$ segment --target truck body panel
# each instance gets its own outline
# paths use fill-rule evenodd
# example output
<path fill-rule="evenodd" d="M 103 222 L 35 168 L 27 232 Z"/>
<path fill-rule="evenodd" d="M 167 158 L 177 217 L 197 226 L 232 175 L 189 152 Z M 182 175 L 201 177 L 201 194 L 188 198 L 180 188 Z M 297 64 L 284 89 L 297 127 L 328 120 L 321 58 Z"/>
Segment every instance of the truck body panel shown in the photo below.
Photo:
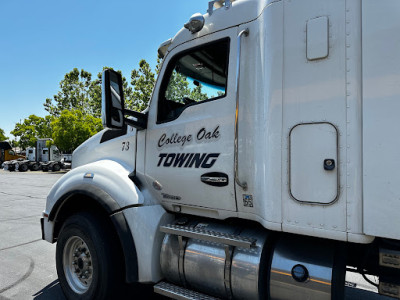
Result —
<path fill-rule="evenodd" d="M 235 102 L 234 63 L 236 55 L 234 48 L 227 46 L 235 42 L 238 28 L 233 28 L 200 38 L 195 41 L 186 43 L 173 49 L 163 63 L 163 75 L 168 80 L 168 71 L 174 65 L 177 53 L 181 53 L 188 49 L 192 49 L 201 44 L 210 45 L 223 48 L 224 54 L 229 53 L 229 57 L 224 56 L 219 59 L 229 59 L 229 70 L 222 70 L 228 74 L 232 74 L 226 79 L 226 97 L 207 101 L 186 107 L 175 120 L 158 122 L 159 117 L 157 113 L 161 104 L 155 105 L 161 102 L 164 82 L 158 81 L 154 91 L 155 98 L 149 110 L 149 125 L 146 131 L 146 175 L 150 184 L 155 180 L 163 187 L 158 190 L 152 189 L 152 196 L 160 201 L 170 205 L 187 206 L 196 206 L 218 210 L 237 211 L 234 191 L 233 170 L 234 152 L 233 148 L 234 130 Z M 201 176 L 212 172 L 218 172 L 226 174 L 230 179 L 226 186 L 220 187 L 214 187 L 200 182 Z M 179 193 L 175 192 L 177 181 L 182 188 Z M 199 52 L 206 51 L 199 48 Z M 215 44 L 209 44 L 216 40 Z"/>
<path fill-rule="evenodd" d="M 150 206 L 135 207 L 127 209 L 123 211 L 124 214 L 135 241 L 135 245 L 137 254 L 140 258 L 138 261 L 138 273 L 140 282 L 159 282 L 163 277 L 160 265 L 160 250 L 164 235 L 159 230 L 160 226 L 168 224 L 172 222 L 174 218 L 172 214 L 167 213 L 161 205 L 148 205 Z"/>
<path fill-rule="evenodd" d="M 311 140 L 303 141 L 313 143 L 309 146 L 320 148 L 318 155 L 319 161 L 311 161 L 313 170 L 320 170 L 328 176 L 332 177 L 332 181 L 338 179 L 339 183 L 331 183 L 342 187 L 346 185 L 346 164 L 347 158 L 345 145 L 349 143 L 347 135 L 346 108 L 347 104 L 346 85 L 346 1 L 310 1 L 284 1 L 284 42 L 283 53 L 284 57 L 283 76 L 283 113 L 282 166 L 283 170 L 282 183 L 283 190 L 282 197 L 283 212 L 282 221 L 283 230 L 298 233 L 306 229 L 310 232 L 318 232 L 324 236 L 346 240 L 346 232 L 354 229 L 347 228 L 347 205 L 345 189 L 329 188 L 328 194 L 332 194 L 332 189 L 338 191 L 337 196 L 325 201 L 324 199 L 303 199 L 299 202 L 295 195 L 291 194 L 290 178 L 300 181 L 298 184 L 309 187 L 309 196 L 312 189 L 314 176 L 310 177 L 305 173 L 292 173 L 297 162 L 290 160 L 302 158 L 293 156 L 290 140 L 297 126 L 320 126 L 315 124 L 329 124 L 336 129 L 337 143 L 333 144 L 327 153 L 321 152 L 320 141 L 317 137 L 309 136 Z M 325 31 L 329 45 L 329 54 L 318 59 L 309 60 L 307 57 L 308 49 L 313 46 L 307 38 L 307 23 L 321 16 L 328 16 L 329 30 Z M 337 157 L 335 170 L 340 176 L 335 176 L 329 171 L 323 170 L 324 159 L 330 159 L 332 155 Z M 317 24 L 325 28 L 325 24 Z M 359 210 L 356 215 L 361 215 Z M 308 155 L 312 153 L 303 152 Z"/>
<path fill-rule="evenodd" d="M 132 205 L 136 206 L 144 204 L 144 198 L 139 190 L 129 178 L 130 170 L 120 162 L 108 160 L 102 160 L 82 166 L 74 168 L 57 181 L 49 193 L 45 213 L 50 214 L 53 208 L 60 199 L 67 202 L 68 198 L 62 197 L 70 193 L 76 191 L 84 191 L 93 186 L 98 188 L 109 195 L 117 204 L 119 210 Z M 62 206 L 56 205 L 58 209 Z M 51 239 L 51 237 L 45 239 Z"/>
<path fill-rule="evenodd" d="M 400 25 L 398 14 L 400 3 L 396 1 L 385 1 L 385 5 L 380 5 L 372 1 L 364 1 L 362 9 L 363 18 L 362 27 L 363 69 L 362 73 L 363 79 L 363 189 L 364 208 L 363 219 L 364 230 L 367 234 L 395 239 L 400 239 L 400 221 L 397 214 L 400 209 L 399 173 L 400 161 L 398 153 L 398 133 L 400 125 L 398 114 L 400 110 L 400 104 L 398 100 L 400 95 L 400 60 L 399 56 L 400 46 L 400 40 L 398 36 Z"/>

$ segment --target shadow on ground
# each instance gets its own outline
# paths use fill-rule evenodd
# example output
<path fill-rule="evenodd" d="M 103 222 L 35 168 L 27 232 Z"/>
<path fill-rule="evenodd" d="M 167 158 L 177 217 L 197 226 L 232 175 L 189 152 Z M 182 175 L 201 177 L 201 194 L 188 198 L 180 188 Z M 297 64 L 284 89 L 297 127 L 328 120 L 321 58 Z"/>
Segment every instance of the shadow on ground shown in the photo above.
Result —
<path fill-rule="evenodd" d="M 33 299 L 38 300 L 66 300 L 66 299 L 63 293 L 60 285 L 58 280 L 55 280 L 44 288 L 35 294 L 33 295 Z"/>

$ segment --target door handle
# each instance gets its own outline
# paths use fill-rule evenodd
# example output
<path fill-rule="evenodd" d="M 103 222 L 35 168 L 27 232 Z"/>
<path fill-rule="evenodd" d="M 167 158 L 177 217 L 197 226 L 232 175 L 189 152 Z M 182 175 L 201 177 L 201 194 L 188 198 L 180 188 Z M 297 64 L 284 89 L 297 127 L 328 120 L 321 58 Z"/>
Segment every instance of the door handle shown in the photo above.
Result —
<path fill-rule="evenodd" d="M 213 186 L 221 187 L 226 186 L 229 184 L 229 179 L 227 174 L 219 172 L 210 172 L 212 173 L 208 173 L 201 175 L 201 181 L 206 184 Z"/>

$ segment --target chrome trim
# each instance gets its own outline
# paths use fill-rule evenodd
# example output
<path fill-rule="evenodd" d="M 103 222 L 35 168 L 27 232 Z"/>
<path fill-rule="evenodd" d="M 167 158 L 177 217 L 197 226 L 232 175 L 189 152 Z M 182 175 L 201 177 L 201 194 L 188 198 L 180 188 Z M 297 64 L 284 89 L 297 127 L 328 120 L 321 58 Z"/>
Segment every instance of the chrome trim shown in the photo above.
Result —
<path fill-rule="evenodd" d="M 255 246 L 257 240 L 253 238 L 240 236 L 236 235 L 219 232 L 209 230 L 194 228 L 189 226 L 171 225 L 160 226 L 160 231 L 169 234 L 190 238 L 196 239 L 228 245 L 238 247 L 249 249 Z"/>
<path fill-rule="evenodd" d="M 192 290 L 186 289 L 176 285 L 166 282 L 160 282 L 154 286 L 154 292 L 161 295 L 172 298 L 173 299 L 184 299 L 191 300 L 195 299 L 210 300 L 218 300 L 218 298 L 214 298 L 214 297 L 197 292 Z"/>
<path fill-rule="evenodd" d="M 200 31 L 204 27 L 205 21 L 205 20 L 202 14 L 200 13 L 195 13 L 197 14 L 193 14 L 188 22 L 184 24 L 184 28 L 188 29 L 192 34 L 193 34 Z"/>
<path fill-rule="evenodd" d="M 238 119 L 239 111 L 239 97 L 240 73 L 240 69 L 241 47 L 241 39 L 242 35 L 247 36 L 248 36 L 249 32 L 249 31 L 248 27 L 247 29 L 243 30 L 238 34 L 237 45 L 237 49 L 236 82 L 236 103 L 235 126 L 235 150 L 234 154 L 235 166 L 234 173 L 235 171 L 235 180 L 236 184 L 240 186 L 243 190 L 247 190 L 247 183 L 245 182 L 241 182 L 239 178 L 238 171 L 238 137 L 239 117 Z"/>
<path fill-rule="evenodd" d="M 344 286 L 344 275 L 342 283 L 340 276 L 334 276 L 333 268 L 336 267 L 339 272 L 345 272 L 344 268 L 339 270 L 340 266 L 335 262 L 335 248 L 333 243 L 300 237 L 283 237 L 276 243 L 271 262 L 270 275 L 270 289 L 269 291 L 271 300 L 278 299 L 284 300 L 297 299 L 320 300 L 344 299 L 344 295 L 340 295 L 339 291 L 335 298 L 332 294 L 334 290 L 340 291 L 340 286 Z M 296 279 L 295 272 L 295 267 L 300 265 L 307 270 L 303 280 Z"/>
<path fill-rule="evenodd" d="M 228 182 L 228 179 L 224 177 L 216 177 L 202 176 L 201 179 L 202 182 L 219 183 L 224 183 Z"/>

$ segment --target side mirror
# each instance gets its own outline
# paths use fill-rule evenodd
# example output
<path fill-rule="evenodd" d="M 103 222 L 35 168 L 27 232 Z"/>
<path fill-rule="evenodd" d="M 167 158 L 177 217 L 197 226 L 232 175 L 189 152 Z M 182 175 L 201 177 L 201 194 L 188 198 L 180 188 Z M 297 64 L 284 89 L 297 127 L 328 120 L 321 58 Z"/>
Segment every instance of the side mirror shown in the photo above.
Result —
<path fill-rule="evenodd" d="M 102 121 L 104 127 L 112 129 L 121 129 L 128 125 L 132 126 L 140 130 L 147 128 L 147 114 L 142 113 L 130 110 L 124 108 L 124 100 L 122 80 L 122 75 L 119 73 L 108 69 L 103 72 L 102 79 Z M 125 114 L 131 117 L 129 118 L 125 118 Z"/>
<path fill-rule="evenodd" d="M 122 75 L 112 70 L 104 70 L 102 78 L 102 116 L 103 126 L 112 129 L 121 129 L 125 126 L 124 117 L 124 99 L 122 81 Z"/>

